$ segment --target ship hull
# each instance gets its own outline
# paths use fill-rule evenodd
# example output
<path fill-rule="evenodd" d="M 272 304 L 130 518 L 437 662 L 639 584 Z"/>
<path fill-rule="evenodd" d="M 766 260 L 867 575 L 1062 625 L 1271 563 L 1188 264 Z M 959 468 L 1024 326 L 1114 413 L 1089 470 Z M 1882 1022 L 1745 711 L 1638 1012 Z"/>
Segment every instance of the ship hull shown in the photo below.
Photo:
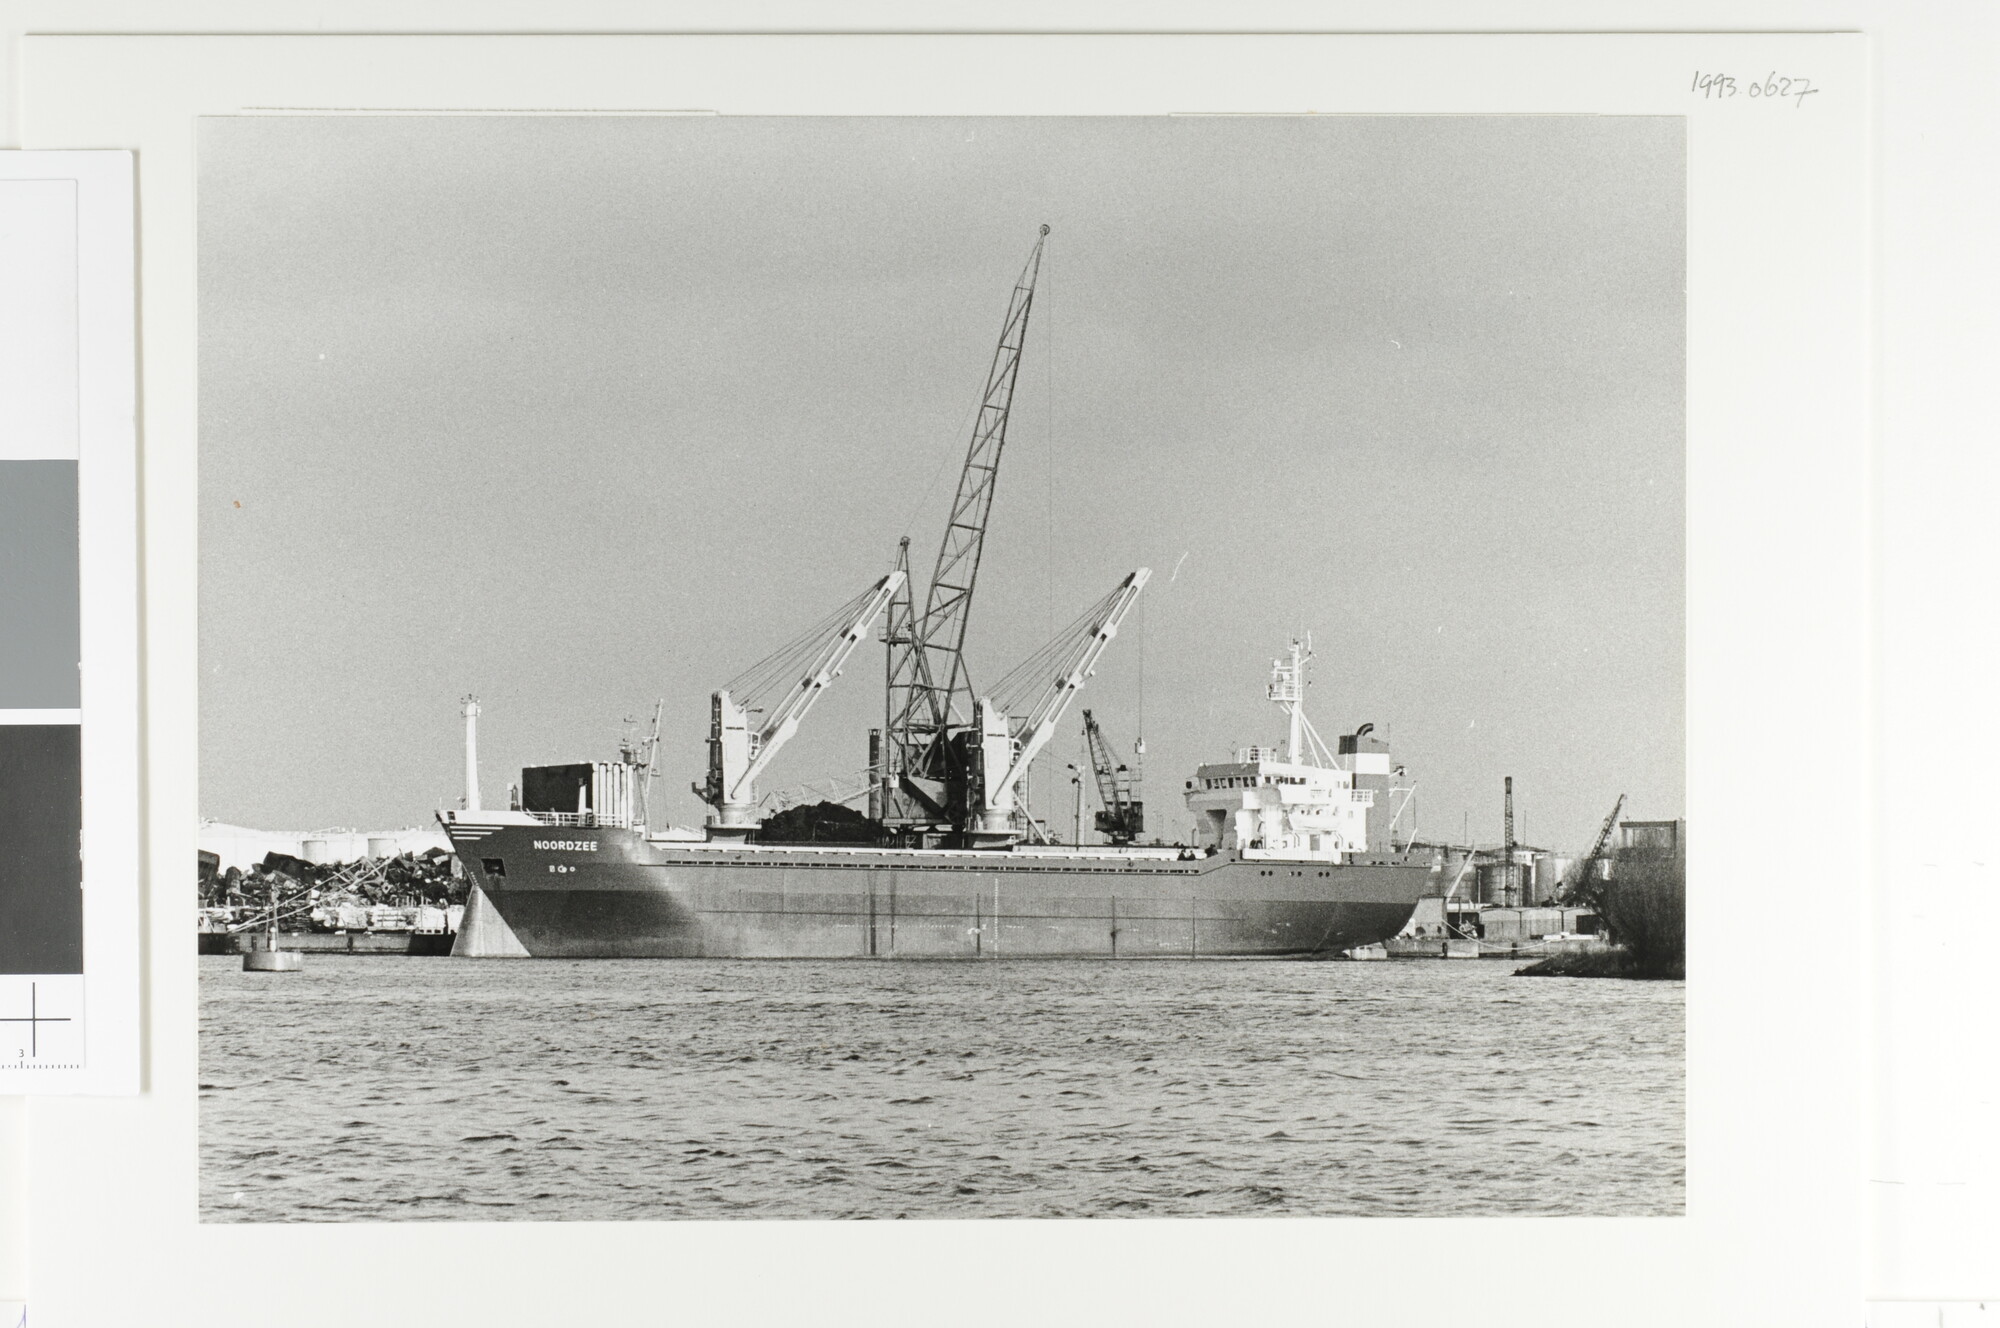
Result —
<path fill-rule="evenodd" d="M 1116 958 L 1325 956 L 1392 936 L 1409 919 L 1417 897 L 1435 888 L 1438 871 L 1429 861 L 1333 864 L 1246 858 L 1230 854 L 1195 860 L 1104 850 L 1069 854 L 724 846 L 651 841 L 628 829 L 483 825 L 454 820 L 447 827 L 476 891 L 453 953 L 468 957 L 671 958 Z"/>

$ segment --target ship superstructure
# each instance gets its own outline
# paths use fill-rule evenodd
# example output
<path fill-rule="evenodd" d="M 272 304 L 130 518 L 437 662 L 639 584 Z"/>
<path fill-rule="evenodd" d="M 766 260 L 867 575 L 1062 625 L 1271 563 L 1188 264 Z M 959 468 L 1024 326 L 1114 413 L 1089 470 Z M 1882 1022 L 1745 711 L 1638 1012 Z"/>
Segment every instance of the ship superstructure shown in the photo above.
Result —
<path fill-rule="evenodd" d="M 1286 710 L 1289 737 L 1283 749 L 1255 746 L 1240 749 L 1231 762 L 1201 765 L 1187 785 L 1186 804 L 1195 817 L 1197 841 L 1206 849 L 1228 849 L 1250 858 L 1279 858 L 1335 863 L 1392 849 L 1395 824 L 1411 793 L 1392 764 L 1386 743 L 1374 739 L 1371 724 L 1341 738 L 1339 754 L 1329 751 L 1305 715 L 1306 670 L 1312 657 L 1309 640 L 1293 639 L 1286 657 L 1275 660 L 1267 696 Z"/>

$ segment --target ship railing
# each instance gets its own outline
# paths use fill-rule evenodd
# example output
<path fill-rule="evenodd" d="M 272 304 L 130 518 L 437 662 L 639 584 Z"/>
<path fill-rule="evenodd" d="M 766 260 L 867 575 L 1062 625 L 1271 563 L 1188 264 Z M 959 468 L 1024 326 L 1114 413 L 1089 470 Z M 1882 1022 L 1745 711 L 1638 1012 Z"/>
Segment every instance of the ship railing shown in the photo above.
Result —
<path fill-rule="evenodd" d="M 612 827 L 623 828 L 629 824 L 625 818 L 588 811 L 578 812 L 560 812 L 528 811 L 528 815 L 545 825 L 586 828 L 595 827 Z"/>

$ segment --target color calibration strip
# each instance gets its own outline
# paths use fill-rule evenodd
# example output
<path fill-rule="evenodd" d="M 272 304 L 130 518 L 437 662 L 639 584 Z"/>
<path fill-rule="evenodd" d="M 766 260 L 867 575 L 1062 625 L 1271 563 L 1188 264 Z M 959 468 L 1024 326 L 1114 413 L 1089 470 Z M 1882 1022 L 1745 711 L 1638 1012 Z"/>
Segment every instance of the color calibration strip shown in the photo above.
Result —
<path fill-rule="evenodd" d="M 0 153 L 0 367 L 0 1091 L 133 1091 L 137 1090 L 136 796 L 136 741 L 136 621 L 130 158 L 128 153 Z"/>

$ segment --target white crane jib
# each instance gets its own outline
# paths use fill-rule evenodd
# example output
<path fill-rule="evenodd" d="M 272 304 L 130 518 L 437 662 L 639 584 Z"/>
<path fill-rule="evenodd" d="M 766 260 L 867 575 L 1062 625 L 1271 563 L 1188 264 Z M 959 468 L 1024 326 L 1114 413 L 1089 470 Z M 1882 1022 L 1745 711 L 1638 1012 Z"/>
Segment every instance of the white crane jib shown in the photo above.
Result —
<path fill-rule="evenodd" d="M 695 791 L 711 805 L 710 834 L 746 835 L 757 827 L 755 780 L 798 729 L 802 720 L 904 582 L 904 572 L 893 571 L 809 631 L 712 695 L 709 774 L 706 784 Z M 761 698 L 789 679 L 792 683 L 781 699 L 765 707 Z"/>
<path fill-rule="evenodd" d="M 981 696 L 975 706 L 979 750 L 978 813 L 973 831 L 978 838 L 991 840 L 1012 835 L 1016 786 L 1055 730 L 1070 700 L 1080 690 L 1152 574 L 1143 566 L 1127 576 L 1119 586 L 999 685 L 995 692 L 1006 693 L 1011 679 L 1049 678 L 1016 724 L 1009 719 L 1009 707 L 991 697 Z"/>

